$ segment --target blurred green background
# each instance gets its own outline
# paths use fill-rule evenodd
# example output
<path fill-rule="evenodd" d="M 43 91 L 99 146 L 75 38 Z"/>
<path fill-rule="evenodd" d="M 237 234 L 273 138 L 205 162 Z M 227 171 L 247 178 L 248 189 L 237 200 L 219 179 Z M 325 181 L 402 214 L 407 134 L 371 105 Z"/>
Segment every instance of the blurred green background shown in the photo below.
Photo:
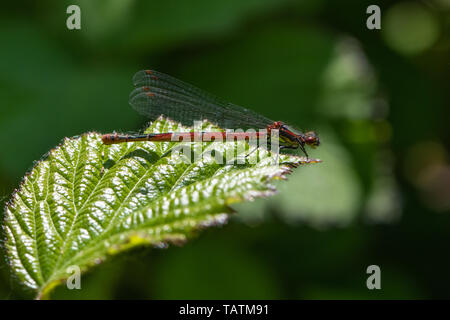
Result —
<path fill-rule="evenodd" d="M 275 120 L 283 120 L 300 129 L 314 129 L 320 134 L 322 145 L 310 155 L 323 159 L 323 164 L 296 169 L 287 182 L 279 183 L 279 195 L 234 207 L 239 213 L 224 227 L 203 232 L 185 246 L 165 249 L 140 249 L 111 261 L 82 277 L 82 290 L 58 289 L 53 298 L 216 299 L 311 299 L 450 298 L 450 260 L 448 256 L 450 237 L 449 93 L 450 89 L 450 2 L 446 0 L 409 2 L 386 1 L 378 3 L 381 9 L 381 30 L 368 30 L 366 9 L 373 1 L 290 0 L 164 1 L 113 0 L 105 1 L 26 1 L 2 2 L 0 16 L 0 203 L 2 207 L 32 164 L 64 138 L 95 130 L 101 132 L 140 130 L 146 122 L 127 105 L 132 76 L 137 70 L 151 68 L 185 80 L 237 104 L 251 108 Z M 8 299 L 33 297 L 12 276 L 0 251 L 0 298 Z M 81 30 L 68 30 L 66 9 L 72 3 L 81 7 Z M 366 268 L 373 263 L 381 268 L 381 290 L 368 290 Z"/>

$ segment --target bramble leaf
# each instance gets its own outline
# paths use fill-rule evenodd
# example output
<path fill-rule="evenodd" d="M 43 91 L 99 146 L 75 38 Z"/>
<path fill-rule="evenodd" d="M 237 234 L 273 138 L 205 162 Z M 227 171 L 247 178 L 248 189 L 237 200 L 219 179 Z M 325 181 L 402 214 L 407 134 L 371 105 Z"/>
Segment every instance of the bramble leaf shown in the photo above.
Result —
<path fill-rule="evenodd" d="M 214 154 L 211 150 L 224 154 L 230 150 L 237 151 L 241 150 L 248 155 L 248 144 L 243 141 L 221 143 L 217 142 L 192 143 L 182 142 L 131 142 L 107 146 L 102 143 L 101 134 L 89 133 L 78 137 L 66 138 L 61 145 L 50 151 L 46 157 L 37 163 L 30 173 L 26 175 L 20 187 L 13 195 L 6 208 L 3 227 L 6 235 L 5 244 L 9 264 L 21 283 L 36 292 L 38 298 L 47 298 L 52 289 L 70 276 L 72 266 L 78 266 L 83 272 L 117 254 L 138 246 L 146 245 L 164 247 L 169 243 L 182 244 L 199 229 L 224 224 L 231 212 L 230 204 L 273 194 L 275 190 L 270 181 L 283 178 L 294 166 L 318 161 L 290 155 L 279 155 L 280 165 L 273 165 L 274 155 L 261 147 L 244 159 L 244 164 L 231 163 L 220 164 L 211 157 L 202 157 L 188 164 L 183 153 L 169 152 L 182 145 L 201 147 L 204 154 Z M 147 133 L 186 131 L 193 130 L 162 118 L 150 124 Z M 220 130 L 205 121 L 202 130 Z"/>

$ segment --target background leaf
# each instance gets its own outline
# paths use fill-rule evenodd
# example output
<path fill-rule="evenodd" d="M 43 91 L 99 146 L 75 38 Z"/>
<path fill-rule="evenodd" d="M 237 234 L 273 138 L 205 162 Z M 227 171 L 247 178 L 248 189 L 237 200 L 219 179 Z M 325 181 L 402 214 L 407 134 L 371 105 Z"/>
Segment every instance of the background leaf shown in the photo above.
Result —
<path fill-rule="evenodd" d="M 113 255 L 140 245 L 150 245 L 164 247 L 169 243 L 183 244 L 197 229 L 225 223 L 231 210 L 230 204 L 272 194 L 276 191 L 269 183 L 272 179 L 283 178 L 291 166 L 315 161 L 288 155 L 280 155 L 281 166 L 273 165 L 272 153 L 260 148 L 247 158 L 247 164 L 220 164 L 210 157 L 203 157 L 191 163 L 184 162 L 181 154 L 169 152 L 182 143 L 169 142 L 159 143 L 146 142 L 121 144 L 109 146 L 103 145 L 100 134 L 90 133 L 77 138 L 67 139 L 58 147 L 50 151 L 45 160 L 40 161 L 27 176 L 7 207 L 5 219 L 6 246 L 11 267 L 26 286 L 38 292 L 38 297 L 46 297 L 56 284 L 68 277 L 67 268 L 76 265 L 84 271 Z M 163 132 L 192 130 L 169 120 L 161 119 L 152 123 L 147 132 Z M 229 148 L 236 148 L 245 141 L 219 143 L 203 143 L 205 153 L 213 149 L 224 154 Z M 218 130 L 210 124 L 204 123 L 202 130 Z"/>

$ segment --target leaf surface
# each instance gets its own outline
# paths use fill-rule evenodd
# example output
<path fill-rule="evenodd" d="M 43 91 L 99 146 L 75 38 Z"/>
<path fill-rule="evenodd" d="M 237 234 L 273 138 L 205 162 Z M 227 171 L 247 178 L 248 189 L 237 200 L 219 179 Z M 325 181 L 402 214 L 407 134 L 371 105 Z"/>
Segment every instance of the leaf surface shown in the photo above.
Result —
<path fill-rule="evenodd" d="M 221 143 L 217 142 L 136 142 L 104 146 L 99 133 L 89 133 L 75 138 L 66 138 L 62 144 L 54 149 L 28 173 L 6 207 L 4 226 L 8 262 L 22 284 L 36 292 L 39 298 L 46 298 L 52 289 L 70 276 L 69 266 L 78 266 L 83 272 L 119 253 L 141 245 L 164 247 L 169 243 L 182 244 L 199 229 L 224 224 L 231 212 L 230 204 L 272 194 L 276 191 L 270 182 L 275 179 L 282 179 L 291 167 L 318 161 L 290 155 L 279 155 L 280 165 L 274 165 L 274 155 L 261 147 L 247 157 L 249 145 L 243 141 Z M 191 131 L 192 129 L 162 118 L 150 124 L 147 133 Z M 180 152 L 170 152 L 177 147 L 188 146 L 201 149 L 203 156 L 191 162 Z M 215 154 L 224 154 L 231 150 L 246 162 L 240 165 L 235 161 L 222 164 L 214 159 Z M 202 130 L 220 130 L 205 121 Z"/>

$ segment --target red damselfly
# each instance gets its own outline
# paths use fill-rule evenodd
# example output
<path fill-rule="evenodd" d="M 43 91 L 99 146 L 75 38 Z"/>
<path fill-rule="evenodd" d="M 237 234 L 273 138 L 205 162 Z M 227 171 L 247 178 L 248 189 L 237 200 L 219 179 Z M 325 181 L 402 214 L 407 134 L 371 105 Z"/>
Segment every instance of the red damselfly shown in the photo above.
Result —
<path fill-rule="evenodd" d="M 278 130 L 279 143 L 280 149 L 295 149 L 300 148 L 308 158 L 305 144 L 314 147 L 319 146 L 319 139 L 316 133 L 312 131 L 304 133 L 295 131 L 279 121 L 273 121 L 251 110 L 232 104 L 189 84 L 168 75 L 152 70 L 141 70 L 134 75 L 133 80 L 135 88 L 130 95 L 129 101 L 132 107 L 141 114 L 154 120 L 162 115 L 187 125 L 192 125 L 193 121 L 207 119 L 223 128 L 244 129 L 252 128 L 257 129 L 267 129 L 266 133 L 258 132 L 222 132 L 224 140 L 229 139 L 270 138 L 272 130 Z M 218 132 L 203 132 L 199 133 L 191 132 L 167 133 L 155 133 L 135 135 L 107 134 L 103 135 L 102 140 L 104 144 L 111 144 L 140 141 L 180 141 L 185 138 L 192 139 L 195 134 L 200 134 L 200 141 L 213 141 Z"/>

